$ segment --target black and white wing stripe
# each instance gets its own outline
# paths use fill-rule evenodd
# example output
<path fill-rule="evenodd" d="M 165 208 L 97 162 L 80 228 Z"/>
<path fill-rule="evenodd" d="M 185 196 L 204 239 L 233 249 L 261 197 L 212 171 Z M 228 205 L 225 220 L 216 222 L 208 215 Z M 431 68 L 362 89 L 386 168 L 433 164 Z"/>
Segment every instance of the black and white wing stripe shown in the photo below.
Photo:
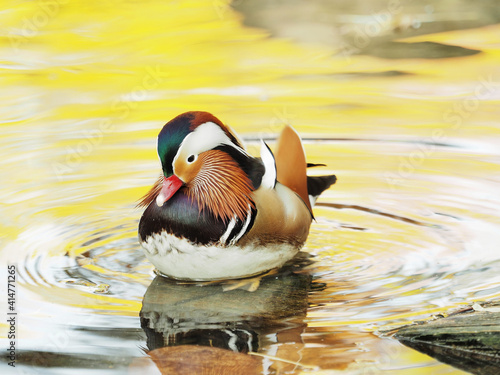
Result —
<path fill-rule="evenodd" d="M 221 237 L 219 242 L 223 245 L 227 246 L 231 246 L 236 244 L 252 227 L 257 213 L 257 209 L 248 206 L 247 214 L 244 221 L 240 220 L 235 216 L 231 220 L 228 225 L 226 230 Z"/>
<path fill-rule="evenodd" d="M 277 175 L 276 164 L 274 156 L 268 145 L 263 141 L 261 141 L 261 159 L 263 164 L 265 168 L 265 171 L 262 177 L 261 183 L 262 187 L 269 189 L 274 189 L 277 179 Z"/>

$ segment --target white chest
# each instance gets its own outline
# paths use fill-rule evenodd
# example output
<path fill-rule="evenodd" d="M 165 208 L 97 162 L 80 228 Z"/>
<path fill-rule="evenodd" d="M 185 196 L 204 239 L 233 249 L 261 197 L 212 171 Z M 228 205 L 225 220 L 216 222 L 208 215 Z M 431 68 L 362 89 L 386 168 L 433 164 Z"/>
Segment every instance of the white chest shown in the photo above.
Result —
<path fill-rule="evenodd" d="M 300 249 L 290 244 L 271 244 L 264 246 L 254 246 L 250 245 L 243 247 L 233 245 L 225 247 L 216 245 L 206 246 L 198 246 L 185 239 L 176 237 L 165 232 L 149 237 L 147 241 L 141 243 L 146 256 L 157 269 L 164 275 L 177 279 L 202 280 L 214 280 L 240 278 L 255 275 L 280 266 L 295 256 Z"/>

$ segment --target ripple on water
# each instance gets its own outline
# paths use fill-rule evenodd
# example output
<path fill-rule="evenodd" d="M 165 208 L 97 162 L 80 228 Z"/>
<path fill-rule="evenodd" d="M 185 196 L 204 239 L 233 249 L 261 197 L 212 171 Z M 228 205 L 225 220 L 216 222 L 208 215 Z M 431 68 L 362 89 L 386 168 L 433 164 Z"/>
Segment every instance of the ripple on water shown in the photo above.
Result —
<path fill-rule="evenodd" d="M 318 256 L 316 276 L 327 285 L 324 292 L 313 295 L 311 299 L 318 306 L 308 317 L 313 325 L 329 324 L 332 311 L 344 310 L 347 318 L 340 323 L 352 324 L 379 321 L 379 325 L 425 317 L 433 312 L 446 310 L 479 298 L 483 299 L 499 297 L 500 279 L 495 270 L 499 257 L 494 248 L 500 241 L 498 230 L 500 201 L 493 191 L 498 191 L 498 181 L 491 180 L 486 172 L 492 168 L 500 168 L 490 161 L 499 159 L 492 155 L 482 155 L 478 159 L 476 151 L 443 145 L 435 148 L 431 158 L 409 176 L 402 178 L 399 185 L 392 187 L 378 170 L 364 171 L 365 176 L 355 176 L 367 185 L 374 186 L 372 198 L 350 196 L 356 200 L 370 202 L 355 204 L 320 202 L 316 211 L 317 221 L 306 249 Z M 455 162 L 456 158 L 468 160 L 468 165 L 457 172 Z M 376 158 L 384 160 L 383 150 Z M 385 184 L 387 191 L 376 191 Z M 329 193 L 334 196 L 335 188 Z"/>

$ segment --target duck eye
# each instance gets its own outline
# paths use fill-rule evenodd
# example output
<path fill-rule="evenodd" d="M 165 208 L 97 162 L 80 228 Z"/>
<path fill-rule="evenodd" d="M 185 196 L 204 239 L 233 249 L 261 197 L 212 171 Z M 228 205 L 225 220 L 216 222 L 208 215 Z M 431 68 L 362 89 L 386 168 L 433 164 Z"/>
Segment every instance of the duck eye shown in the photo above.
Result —
<path fill-rule="evenodd" d="M 193 163 L 194 162 L 196 158 L 195 155 L 189 155 L 187 159 L 188 164 L 189 163 Z"/>

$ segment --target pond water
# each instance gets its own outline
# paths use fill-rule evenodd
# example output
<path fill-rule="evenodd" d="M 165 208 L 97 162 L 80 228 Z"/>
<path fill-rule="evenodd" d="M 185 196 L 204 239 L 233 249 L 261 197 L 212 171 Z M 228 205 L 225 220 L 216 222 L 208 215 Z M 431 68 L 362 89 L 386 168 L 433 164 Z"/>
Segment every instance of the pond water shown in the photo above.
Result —
<path fill-rule="evenodd" d="M 81 374 L 170 373 L 163 358 L 181 358 L 176 345 L 204 345 L 252 354 L 251 370 L 242 373 L 283 374 L 459 374 L 463 372 L 401 345 L 384 331 L 476 302 L 500 298 L 500 27 L 495 7 L 457 1 L 419 3 L 401 2 L 396 9 L 381 0 L 366 11 L 355 2 L 340 2 L 336 9 L 317 0 L 314 9 L 296 1 L 294 7 L 237 1 L 234 8 L 226 1 L 17 1 L 11 0 L 1 10 L 0 70 L 1 247 L 2 291 L 7 284 L 7 265 L 16 265 L 16 368 L 10 367 L 2 356 L 2 374 Z M 208 110 L 232 126 L 256 154 L 260 137 L 270 144 L 283 125 L 289 123 L 303 136 L 309 162 L 327 164 L 310 173 L 336 173 L 339 181 L 318 200 L 310 236 L 300 257 L 280 271 L 249 287 L 236 289 L 233 283 L 194 285 L 156 279 L 152 265 L 145 259 L 137 240 L 137 226 L 141 211 L 134 206 L 161 172 L 155 150 L 156 135 L 166 121 L 187 110 Z M 0 334 L 3 350 L 9 349 L 7 314 Z M 314 25 L 330 30 L 335 37 L 324 41 Z M 6 313 L 10 306 L 6 289 L 0 301 Z M 294 16 L 302 20 L 287 28 Z"/>

